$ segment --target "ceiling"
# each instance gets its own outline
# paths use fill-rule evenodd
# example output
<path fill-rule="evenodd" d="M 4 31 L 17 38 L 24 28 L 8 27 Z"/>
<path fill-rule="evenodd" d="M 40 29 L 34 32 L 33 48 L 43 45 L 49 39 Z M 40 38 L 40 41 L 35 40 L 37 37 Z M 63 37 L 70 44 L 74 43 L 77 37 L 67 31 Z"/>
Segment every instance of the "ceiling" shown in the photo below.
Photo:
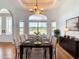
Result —
<path fill-rule="evenodd" d="M 58 19 L 56 20 L 60 19 L 60 21 L 62 17 L 67 18 L 71 17 L 72 15 L 75 16 L 73 15 L 78 16 L 79 14 L 79 0 L 57 0 L 55 6 L 51 6 L 52 8 L 44 11 L 43 14 L 47 16 L 49 20 L 50 18 L 51 20 L 56 19 L 54 20 Z M 31 14 L 33 14 L 27 10 L 23 7 L 19 1 L 20 0 L 0 0 L 0 9 L 5 8 L 6 8 L 10 10 L 11 10 L 11 11 L 14 15 L 15 18 L 22 19 L 29 18 L 27 17 Z"/>
<path fill-rule="evenodd" d="M 37 2 L 38 8 L 44 8 L 46 10 L 51 8 L 56 4 L 56 0 L 19 0 L 19 1 L 21 5 L 22 6 L 26 9 L 33 9 Z"/>

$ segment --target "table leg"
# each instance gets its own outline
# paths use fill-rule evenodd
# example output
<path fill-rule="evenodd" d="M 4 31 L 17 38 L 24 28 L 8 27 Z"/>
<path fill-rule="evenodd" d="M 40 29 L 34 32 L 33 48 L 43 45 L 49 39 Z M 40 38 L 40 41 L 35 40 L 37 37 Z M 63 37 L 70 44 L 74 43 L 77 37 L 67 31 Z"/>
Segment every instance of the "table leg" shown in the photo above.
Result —
<path fill-rule="evenodd" d="M 28 49 L 26 49 L 26 59 L 27 59 L 27 53 Z"/>
<path fill-rule="evenodd" d="M 23 59 L 23 47 L 20 46 L 20 59 Z"/>
<path fill-rule="evenodd" d="M 52 59 L 52 58 L 53 54 L 52 56 L 53 51 L 52 50 L 52 45 L 51 47 L 50 45 L 49 50 L 50 59 Z"/>
<path fill-rule="evenodd" d="M 44 48 L 44 55 L 45 59 L 46 59 L 46 48 Z"/>

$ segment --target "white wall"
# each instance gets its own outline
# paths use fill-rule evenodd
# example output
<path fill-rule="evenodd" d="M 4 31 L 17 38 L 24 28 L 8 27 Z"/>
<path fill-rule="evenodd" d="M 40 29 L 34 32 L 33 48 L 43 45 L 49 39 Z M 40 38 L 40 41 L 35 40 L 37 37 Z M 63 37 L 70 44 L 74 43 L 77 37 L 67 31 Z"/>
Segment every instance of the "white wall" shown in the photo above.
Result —
<path fill-rule="evenodd" d="M 0 0 L 0 9 L 5 8 L 11 11 L 13 16 L 14 24 L 13 28 L 14 26 L 14 33 L 16 37 L 18 34 L 18 25 L 19 27 L 18 22 L 19 20 L 27 20 L 28 18 L 29 13 L 21 7 L 18 1 L 19 0 Z M 8 37 L 4 36 L 0 36 L 0 41 L 13 41 L 11 40 L 13 36 L 6 36 Z M 26 22 L 27 22 L 28 21 L 26 21 Z"/>
<path fill-rule="evenodd" d="M 14 27 L 13 31 L 14 29 L 14 36 L 18 36 L 19 27 L 18 29 L 19 24 L 19 20 L 24 20 L 26 22 L 25 25 L 25 29 L 26 29 L 25 33 L 28 33 L 28 19 L 29 15 L 33 14 L 23 8 L 18 1 L 19 0 L 0 0 L 0 9 L 5 8 L 11 11 L 13 15 L 14 24 L 13 28 Z M 53 10 L 48 10 L 50 11 L 46 11 L 42 13 L 48 17 L 48 21 L 52 20 L 56 20 L 54 19 L 57 18 L 57 16 L 53 15 L 56 13 L 51 11 Z M 0 42 L 5 41 L 12 41 L 11 38 L 12 40 L 13 36 L 6 36 L 8 37 L 4 36 L 0 36 Z M 56 10 L 56 12 L 57 12 L 57 11 Z M 52 16 L 53 16 L 53 17 L 52 18 Z"/>
<path fill-rule="evenodd" d="M 55 20 L 53 21 L 57 21 L 57 26 L 61 31 L 61 35 L 64 35 L 65 19 L 66 20 L 73 17 L 78 16 L 79 16 L 79 0 L 57 0 L 57 3 L 56 4 L 51 10 L 45 11 L 42 13 L 48 17 L 48 21 Z M 27 30 L 26 29 L 25 33 L 28 33 L 28 23 L 28 19 L 29 15 L 33 14 L 29 12 L 22 7 L 18 1 L 19 0 L 0 0 L 0 9 L 4 8 L 8 9 L 12 12 L 14 21 L 14 33 L 16 37 L 18 34 L 18 29 L 19 31 L 18 27 L 18 23 L 20 23 L 17 21 L 22 20 L 23 20 L 27 23 L 25 23 L 26 26 L 25 27 Z M 79 32 L 70 32 L 67 34 L 78 37 L 79 33 Z M 5 37 L 4 38 L 5 40 L 1 39 L 3 40 L 0 39 L 0 41 L 10 41 L 11 39 L 10 40 L 6 40 Z M 12 38 L 11 36 L 10 38 Z"/>
<path fill-rule="evenodd" d="M 66 20 L 74 17 L 79 16 L 79 0 L 66 0 L 64 4 L 63 2 L 62 4 L 59 8 L 59 12 L 60 16 L 59 14 L 60 17 L 58 23 L 59 23 L 58 27 L 59 27 L 61 31 L 61 35 L 63 36 L 64 35 L 64 31 Z M 75 37 L 79 38 L 79 31 L 70 31 L 66 33 L 68 34 L 67 35 L 75 36 Z"/>

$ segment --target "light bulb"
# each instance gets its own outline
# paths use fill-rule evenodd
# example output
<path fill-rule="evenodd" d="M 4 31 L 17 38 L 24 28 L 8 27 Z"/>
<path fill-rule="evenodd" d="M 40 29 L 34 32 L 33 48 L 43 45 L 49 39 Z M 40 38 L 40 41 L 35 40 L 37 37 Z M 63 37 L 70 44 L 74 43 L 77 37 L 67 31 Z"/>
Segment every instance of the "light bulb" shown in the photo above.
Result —
<path fill-rule="evenodd" d="M 29 11 L 33 11 L 33 9 L 29 9 Z"/>
<path fill-rule="evenodd" d="M 40 8 L 41 11 L 45 10 L 43 9 L 45 8 Z"/>
<path fill-rule="evenodd" d="M 37 9 L 37 6 L 34 6 L 34 9 Z"/>
<path fill-rule="evenodd" d="M 36 14 L 40 14 L 40 11 L 38 10 L 37 9 Z"/>

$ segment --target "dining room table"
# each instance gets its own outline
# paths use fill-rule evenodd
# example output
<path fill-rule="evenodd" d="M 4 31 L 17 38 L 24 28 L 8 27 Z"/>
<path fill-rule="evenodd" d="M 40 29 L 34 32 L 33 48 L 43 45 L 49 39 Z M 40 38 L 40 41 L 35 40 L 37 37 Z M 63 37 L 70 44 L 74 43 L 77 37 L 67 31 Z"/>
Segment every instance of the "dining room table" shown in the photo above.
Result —
<path fill-rule="evenodd" d="M 47 47 L 49 50 L 49 59 L 52 59 L 53 57 L 53 46 L 51 42 L 47 41 L 37 41 L 27 40 L 21 44 L 20 47 L 20 59 L 23 59 L 23 54 L 24 48 L 28 48 L 26 49 L 31 48 L 42 48 L 46 50 Z M 46 59 L 46 52 L 45 54 L 45 59 Z M 27 57 L 25 58 L 27 59 Z M 26 52 L 27 54 L 27 51 Z M 27 55 L 26 54 L 26 56 L 27 56 Z"/>

